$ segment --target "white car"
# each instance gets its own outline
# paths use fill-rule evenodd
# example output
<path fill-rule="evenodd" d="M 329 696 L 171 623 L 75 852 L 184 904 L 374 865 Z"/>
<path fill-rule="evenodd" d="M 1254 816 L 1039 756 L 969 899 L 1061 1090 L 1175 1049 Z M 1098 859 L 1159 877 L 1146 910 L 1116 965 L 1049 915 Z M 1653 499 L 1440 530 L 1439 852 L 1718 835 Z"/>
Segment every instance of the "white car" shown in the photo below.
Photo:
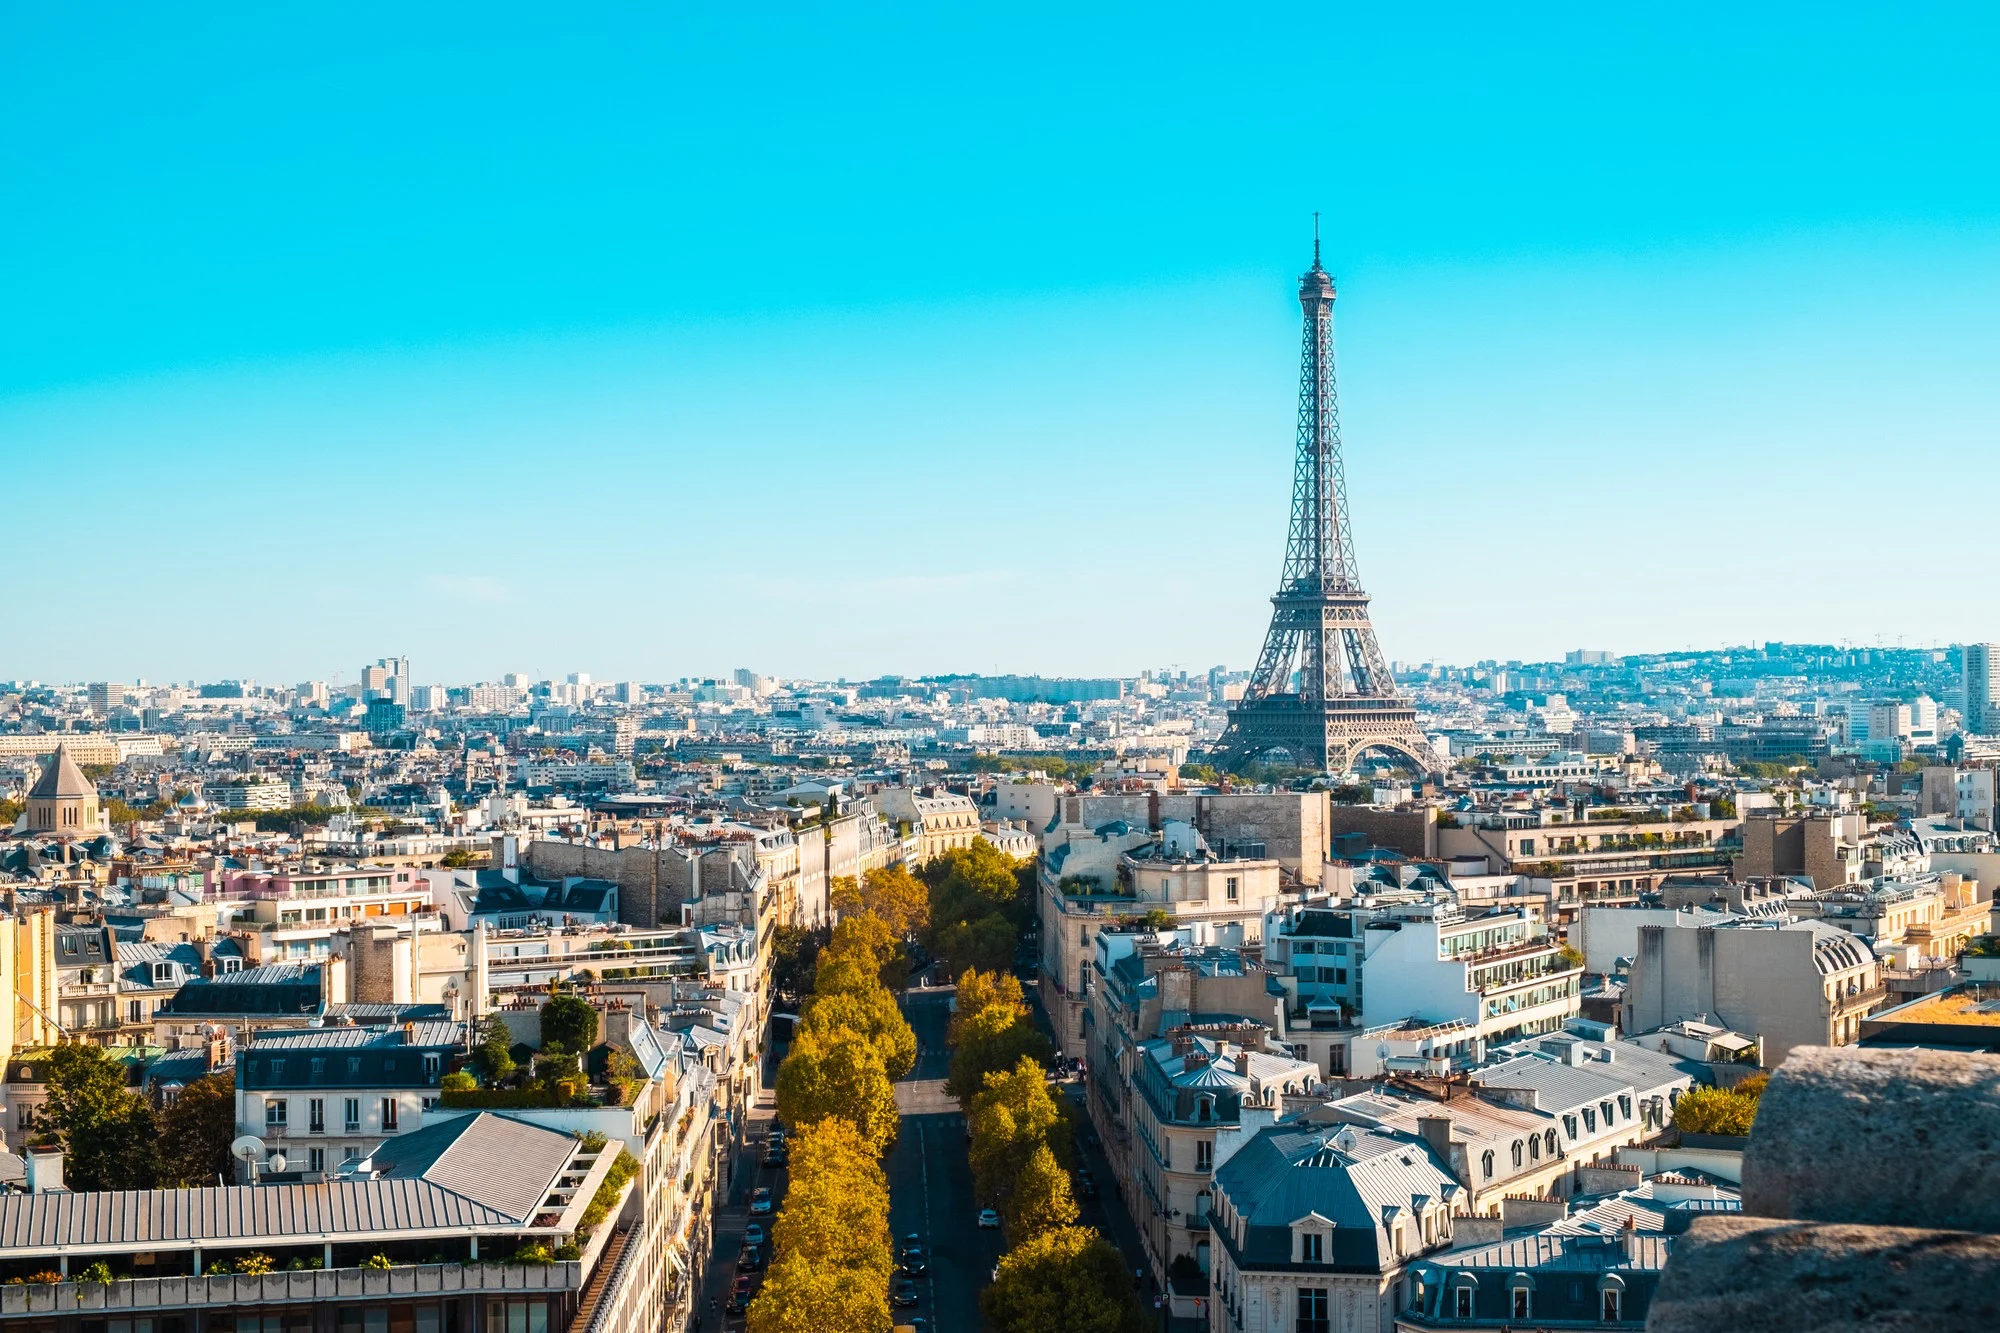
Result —
<path fill-rule="evenodd" d="M 1001 1225 L 1001 1220 L 997 1211 L 991 1208 L 981 1209 L 978 1215 L 977 1224 L 980 1229 L 999 1229 Z"/>

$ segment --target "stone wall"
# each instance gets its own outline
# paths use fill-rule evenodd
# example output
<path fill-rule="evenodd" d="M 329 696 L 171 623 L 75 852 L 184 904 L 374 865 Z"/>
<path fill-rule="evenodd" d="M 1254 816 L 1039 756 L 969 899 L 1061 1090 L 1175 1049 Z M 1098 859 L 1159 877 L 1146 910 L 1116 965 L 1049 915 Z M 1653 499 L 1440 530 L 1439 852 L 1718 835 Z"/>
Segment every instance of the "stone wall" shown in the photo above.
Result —
<path fill-rule="evenodd" d="M 1822 1330 L 1915 1330 L 1944 1333 L 2000 1328 L 2000 1116 L 2000 1057 L 1957 1052 L 1801 1047 L 1780 1067 L 1763 1097 L 1743 1163 L 1744 1215 L 1701 1217 L 1677 1244 L 1649 1313 L 1649 1333 L 1804 1333 Z"/>

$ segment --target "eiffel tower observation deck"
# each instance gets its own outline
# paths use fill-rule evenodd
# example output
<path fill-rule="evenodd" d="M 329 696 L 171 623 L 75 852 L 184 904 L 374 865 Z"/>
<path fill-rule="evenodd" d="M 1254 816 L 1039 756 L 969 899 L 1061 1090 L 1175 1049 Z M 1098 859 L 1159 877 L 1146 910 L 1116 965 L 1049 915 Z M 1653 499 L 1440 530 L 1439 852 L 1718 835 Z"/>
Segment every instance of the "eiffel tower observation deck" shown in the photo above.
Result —
<path fill-rule="evenodd" d="M 1385 751 L 1428 773 L 1438 770 L 1439 759 L 1419 728 L 1413 706 L 1399 695 L 1369 619 L 1369 601 L 1356 572 L 1340 443 L 1333 343 L 1334 280 L 1321 266 L 1317 235 L 1312 268 L 1299 281 L 1304 321 L 1295 478 L 1284 564 L 1269 631 L 1254 673 L 1239 704 L 1229 710 L 1227 729 L 1213 752 L 1219 765 L 1236 771 L 1254 762 L 1286 759 L 1301 768 L 1341 773 L 1365 750 Z"/>

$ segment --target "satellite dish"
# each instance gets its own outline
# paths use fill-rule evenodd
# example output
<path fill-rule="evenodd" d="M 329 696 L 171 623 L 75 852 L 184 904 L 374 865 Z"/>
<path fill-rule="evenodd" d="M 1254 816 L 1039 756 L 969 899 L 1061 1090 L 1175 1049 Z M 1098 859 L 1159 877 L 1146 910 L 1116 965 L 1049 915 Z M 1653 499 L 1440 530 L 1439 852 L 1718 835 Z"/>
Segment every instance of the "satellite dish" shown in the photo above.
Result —
<path fill-rule="evenodd" d="M 253 1135 L 243 1135 L 233 1140 L 230 1150 L 233 1157 L 241 1161 L 250 1162 L 262 1159 L 266 1152 L 266 1146 L 261 1139 Z"/>
<path fill-rule="evenodd" d="M 1380 1043 L 1377 1047 L 1376 1053 L 1379 1060 L 1387 1061 L 1390 1057 L 1390 1049 L 1386 1043 Z"/>
<path fill-rule="evenodd" d="M 288 1159 L 280 1152 L 272 1155 L 267 1164 L 267 1169 L 274 1173 L 280 1173 L 286 1170 Z"/>

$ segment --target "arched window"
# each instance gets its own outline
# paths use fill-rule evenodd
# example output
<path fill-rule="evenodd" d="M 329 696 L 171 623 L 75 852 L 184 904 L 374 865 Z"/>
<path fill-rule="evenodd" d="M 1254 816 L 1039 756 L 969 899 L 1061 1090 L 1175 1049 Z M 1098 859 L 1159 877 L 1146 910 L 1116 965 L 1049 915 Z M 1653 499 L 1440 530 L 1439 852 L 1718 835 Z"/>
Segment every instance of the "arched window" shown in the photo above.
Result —
<path fill-rule="evenodd" d="M 1477 1286 L 1477 1279 L 1468 1273 L 1460 1273 L 1453 1278 L 1452 1305 L 1453 1317 L 1463 1320 L 1473 1319 L 1474 1303 L 1474 1296 Z"/>
<path fill-rule="evenodd" d="M 1197 1101 L 1197 1121 L 1204 1123 L 1212 1121 L 1214 1107 L 1213 1098 L 1208 1095 L 1202 1095 Z"/>
<path fill-rule="evenodd" d="M 1523 1145 L 1521 1141 L 1515 1141 L 1511 1147 L 1511 1153 L 1513 1166 L 1518 1169 L 1523 1165 Z"/>
<path fill-rule="evenodd" d="M 1600 1317 L 1603 1322 L 1618 1322 L 1622 1316 L 1622 1304 L 1623 1280 L 1615 1274 L 1606 1273 L 1600 1280 L 1598 1286 L 1600 1301 Z"/>
<path fill-rule="evenodd" d="M 1558 1142 L 1555 1128 L 1549 1128 L 1544 1136 L 1547 1153 L 1552 1157 L 1556 1156 L 1558 1152 Z"/>
<path fill-rule="evenodd" d="M 1541 1154 L 1541 1140 L 1539 1135 L 1532 1135 L 1527 1139 L 1528 1154 L 1531 1161 L 1539 1161 Z"/>
<path fill-rule="evenodd" d="M 1481 1159 L 1483 1178 L 1490 1179 L 1494 1176 L 1495 1163 L 1494 1153 L 1489 1149 L 1483 1153 Z"/>

